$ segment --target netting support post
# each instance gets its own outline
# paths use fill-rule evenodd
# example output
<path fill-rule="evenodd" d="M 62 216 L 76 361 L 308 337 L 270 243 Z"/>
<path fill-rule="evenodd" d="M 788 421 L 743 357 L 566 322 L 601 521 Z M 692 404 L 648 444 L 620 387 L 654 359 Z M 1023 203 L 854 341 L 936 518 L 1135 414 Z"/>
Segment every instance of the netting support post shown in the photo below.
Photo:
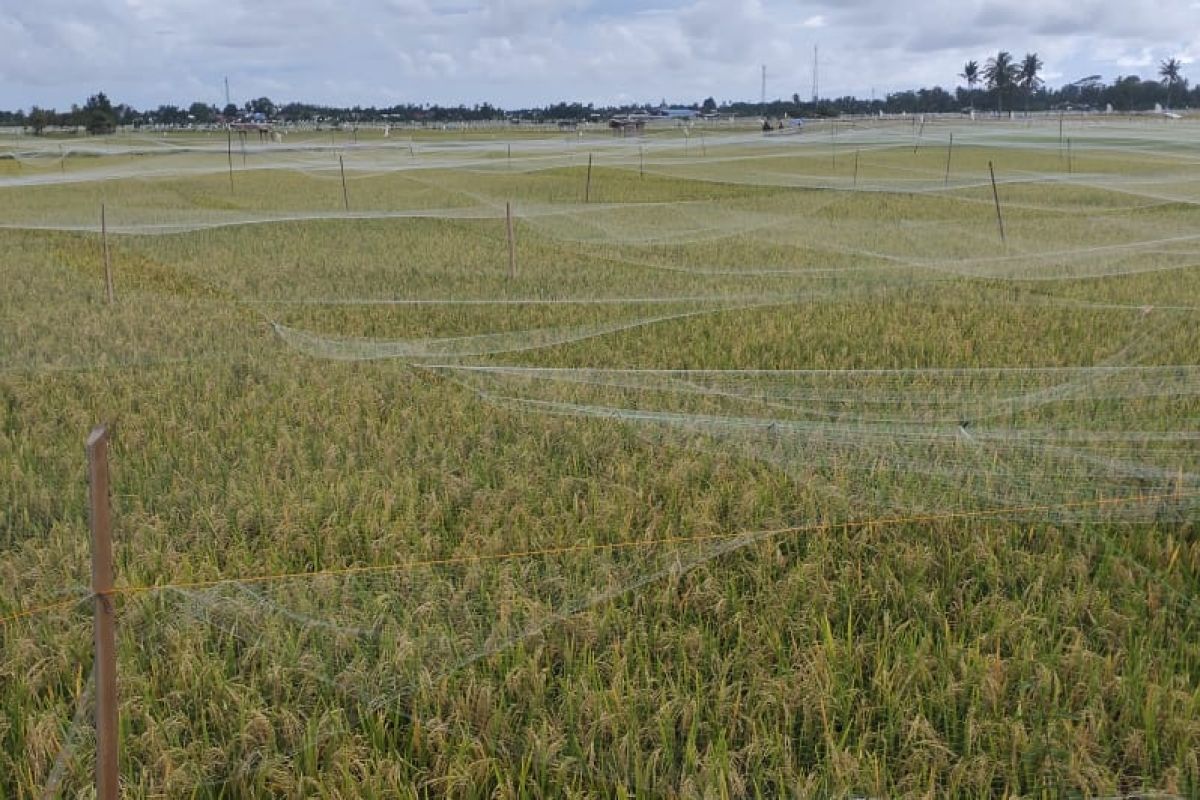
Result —
<path fill-rule="evenodd" d="M 509 264 L 509 275 L 510 279 L 515 279 L 517 275 L 516 247 L 514 229 L 514 225 L 511 202 L 506 202 L 506 222 Z"/>
<path fill-rule="evenodd" d="M 590 203 L 590 191 L 592 179 L 593 154 L 589 153 L 587 173 L 585 188 L 585 204 Z"/>
<path fill-rule="evenodd" d="M 227 155 L 229 182 L 231 194 L 233 194 L 234 186 L 232 152 L 232 128 L 227 125 Z"/>
<path fill-rule="evenodd" d="M 996 213 L 1000 237 L 1002 244 L 1006 244 L 1006 236 L 1001 209 L 1000 199 L 999 198 L 994 169 L 993 162 L 989 161 L 989 170 L 993 192 Z"/>
<path fill-rule="evenodd" d="M 348 193 L 345 174 L 343 156 L 339 153 L 339 165 L 343 194 L 344 208 L 348 213 L 349 209 Z"/>
<path fill-rule="evenodd" d="M 96 739 L 96 800 L 117 800 L 119 795 L 118 756 L 118 725 L 114 599 L 112 595 L 114 575 L 112 547 L 108 460 L 109 428 L 102 424 L 92 430 L 86 442 L 89 488 L 89 518 L 92 542 L 92 589 L 94 608 L 94 623 L 96 707 L 95 717 Z"/>
<path fill-rule="evenodd" d="M 953 136 L 953 132 L 951 132 L 949 138 L 949 142 L 947 150 L 947 155 L 944 180 L 944 186 L 948 186 L 950 176 L 953 151 L 953 145 L 954 141 Z"/>
<path fill-rule="evenodd" d="M 108 304 L 113 304 L 115 300 L 115 293 L 111 265 L 110 254 L 107 239 L 106 216 L 105 206 L 102 202 L 101 207 L 101 224 L 102 246 L 104 265 L 106 296 Z"/>

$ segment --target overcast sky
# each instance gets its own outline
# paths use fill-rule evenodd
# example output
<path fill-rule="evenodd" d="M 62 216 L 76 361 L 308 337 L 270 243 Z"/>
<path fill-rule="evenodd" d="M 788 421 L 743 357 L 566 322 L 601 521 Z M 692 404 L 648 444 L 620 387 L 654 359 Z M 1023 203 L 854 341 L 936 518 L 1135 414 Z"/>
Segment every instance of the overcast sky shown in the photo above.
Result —
<path fill-rule="evenodd" d="M 1054 86 L 1097 72 L 1109 80 L 1119 74 L 1155 75 L 1159 59 L 1176 55 L 1188 63 L 1200 53 L 1200 0 L 1039 0 L 1025 3 L 989 0 L 247 0 L 0 0 L 0 108 L 25 108 L 35 103 L 63 108 L 99 90 L 136 107 L 201 100 L 223 105 L 223 77 L 229 77 L 233 102 L 266 95 L 278 102 L 301 100 L 340 105 L 388 105 L 399 102 L 527 106 L 569 98 L 598 103 L 758 99 L 762 64 L 767 65 L 769 98 L 811 94 L 814 44 L 820 47 L 820 95 L 880 96 L 895 89 L 937 85 L 952 89 L 967 58 L 982 60 L 998 49 L 1039 52 L 1046 64 L 1045 77 Z"/>

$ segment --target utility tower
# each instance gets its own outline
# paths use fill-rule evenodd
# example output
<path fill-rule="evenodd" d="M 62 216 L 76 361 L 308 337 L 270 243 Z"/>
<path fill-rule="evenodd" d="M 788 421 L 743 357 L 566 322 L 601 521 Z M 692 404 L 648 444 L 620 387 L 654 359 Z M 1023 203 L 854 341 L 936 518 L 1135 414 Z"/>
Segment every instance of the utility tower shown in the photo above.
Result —
<path fill-rule="evenodd" d="M 812 95 L 812 104 L 817 104 L 819 97 L 819 46 L 814 45 L 813 70 Z"/>

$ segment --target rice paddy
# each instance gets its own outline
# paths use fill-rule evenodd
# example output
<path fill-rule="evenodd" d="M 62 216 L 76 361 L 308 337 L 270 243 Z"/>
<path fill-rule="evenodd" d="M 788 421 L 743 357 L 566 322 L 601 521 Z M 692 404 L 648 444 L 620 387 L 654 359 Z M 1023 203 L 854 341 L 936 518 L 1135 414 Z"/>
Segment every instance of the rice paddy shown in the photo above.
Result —
<path fill-rule="evenodd" d="M 1192 120 L 1094 118 L 1003 122 L 844 120 L 781 136 L 725 126 L 615 140 L 604 133 L 416 132 L 296 133 L 262 144 L 204 132 L 69 139 L 0 136 L 0 666 L 0 799 L 87 795 L 92 784 L 90 566 L 82 440 L 96 421 L 112 420 L 122 786 L 126 797 L 990 797 L 1200 795 L 1200 433 L 1200 130 Z M 99 218 L 103 203 L 116 300 L 106 303 Z M 505 205 L 515 209 L 516 273 L 509 272 Z"/>

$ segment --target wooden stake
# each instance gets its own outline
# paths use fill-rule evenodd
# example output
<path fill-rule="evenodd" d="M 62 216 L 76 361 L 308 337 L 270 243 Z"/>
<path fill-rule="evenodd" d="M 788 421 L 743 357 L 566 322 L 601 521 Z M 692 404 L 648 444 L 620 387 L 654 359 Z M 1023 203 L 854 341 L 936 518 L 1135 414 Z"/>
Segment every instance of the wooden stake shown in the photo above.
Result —
<path fill-rule="evenodd" d="M 515 279 L 517 274 L 516 249 L 513 218 L 511 202 L 506 202 L 506 220 L 509 263 L 509 273 L 510 279 Z"/>
<path fill-rule="evenodd" d="M 1001 206 L 994 171 L 993 163 L 989 160 L 989 169 L 993 191 L 998 224 L 1000 236 L 1002 243 L 1006 244 L 1006 237 L 1001 210 Z"/>
<path fill-rule="evenodd" d="M 104 262 L 105 282 L 107 302 L 111 305 L 115 300 L 114 284 L 111 269 L 110 254 L 107 242 L 106 219 L 105 206 L 102 202 L 101 207 L 102 249 Z"/>
<path fill-rule="evenodd" d="M 343 192 L 344 207 L 346 211 L 349 211 L 348 193 L 344 168 L 343 156 L 339 153 L 339 165 L 341 176 L 341 180 Z"/>
<path fill-rule="evenodd" d="M 585 204 L 590 203 L 590 190 L 592 179 L 593 154 L 589 153 L 589 156 L 585 189 Z"/>
<path fill-rule="evenodd" d="M 115 631 L 115 615 L 112 593 L 114 576 L 109 495 L 108 449 L 109 431 L 105 424 L 93 429 L 85 443 L 88 463 L 90 524 L 92 540 L 92 588 L 94 607 L 94 627 L 96 699 L 96 795 L 99 800 L 117 800 L 119 792 L 118 757 L 118 722 Z"/>
<path fill-rule="evenodd" d="M 953 134 L 951 131 L 947 153 L 946 166 L 945 170 L 944 185 L 948 186 L 950 174 L 953 146 Z"/>

